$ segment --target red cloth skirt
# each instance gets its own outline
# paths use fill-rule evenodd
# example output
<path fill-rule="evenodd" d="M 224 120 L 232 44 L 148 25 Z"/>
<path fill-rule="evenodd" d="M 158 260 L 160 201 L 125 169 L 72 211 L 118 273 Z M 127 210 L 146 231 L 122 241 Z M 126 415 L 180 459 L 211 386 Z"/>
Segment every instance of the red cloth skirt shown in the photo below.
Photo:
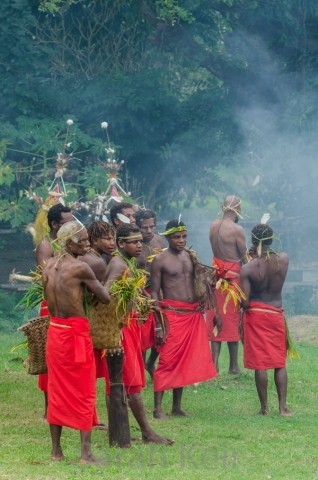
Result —
<path fill-rule="evenodd" d="M 122 332 L 123 339 L 122 340 L 122 344 L 124 352 L 123 369 L 123 382 L 127 395 L 140 392 L 145 386 L 146 383 L 145 378 L 145 370 L 141 347 L 141 327 L 138 321 L 138 316 L 135 314 L 131 314 L 128 326 L 123 327 Z M 110 395 L 110 386 L 108 369 L 107 368 L 106 383 L 106 394 Z"/>
<path fill-rule="evenodd" d="M 80 430 L 90 431 L 95 424 L 97 419 L 95 410 L 96 388 L 95 362 L 89 324 L 87 318 L 77 317 L 62 318 L 52 317 L 48 330 L 48 334 L 46 355 L 48 368 L 48 395 L 49 399 L 47 417 L 48 423 L 74 428 Z"/>
<path fill-rule="evenodd" d="M 189 304 L 168 299 L 165 299 L 160 302 L 169 323 L 169 329 L 166 341 L 160 348 L 158 368 L 154 371 L 154 390 L 155 392 L 178 388 L 195 383 L 205 381 L 218 375 L 212 361 L 212 357 L 208 341 L 205 323 L 202 312 L 194 310 L 199 306 L 198 302 Z M 164 307 L 171 307 L 177 309 L 188 310 L 188 312 L 181 312 L 170 310 Z"/>
<path fill-rule="evenodd" d="M 287 353 L 286 342 L 286 330 L 284 321 L 283 310 L 261 302 L 250 302 L 247 309 L 244 313 L 244 364 L 245 368 L 256 370 L 263 370 L 277 368 L 284 368 L 286 365 L 286 357 Z"/>
<path fill-rule="evenodd" d="M 220 342 L 224 341 L 229 342 L 238 342 L 240 339 L 239 330 L 238 330 L 240 315 L 239 308 L 240 310 L 240 305 L 235 306 L 232 299 L 226 304 L 226 314 L 223 310 L 225 299 L 227 295 L 227 292 L 222 293 L 218 288 L 215 292 L 218 306 L 222 319 L 222 331 L 215 337 L 212 332 L 214 327 L 213 325 L 213 321 L 215 313 L 211 311 L 207 311 L 206 316 L 206 322 L 208 330 L 208 336 L 210 341 Z M 240 283 L 240 276 L 239 276 L 241 267 L 240 263 L 230 261 L 226 261 L 214 258 L 214 263 L 219 267 L 218 276 L 231 281 L 239 285 Z"/>
<path fill-rule="evenodd" d="M 100 349 L 94 349 L 95 366 L 96 370 L 96 379 L 101 378 L 107 378 L 107 367 L 106 358 L 105 354 L 102 358 L 102 350 Z"/>
<path fill-rule="evenodd" d="M 155 321 L 154 314 L 150 313 L 146 322 L 141 325 L 141 351 L 145 351 L 154 346 L 155 342 Z"/>
<path fill-rule="evenodd" d="M 47 392 L 48 388 L 48 377 L 47 373 L 45 374 L 40 374 L 38 377 L 38 387 L 41 391 L 46 392 Z M 49 312 L 47 302 L 48 301 L 44 300 L 41 303 L 40 308 L 40 312 L 39 312 L 41 317 L 49 315 Z"/>

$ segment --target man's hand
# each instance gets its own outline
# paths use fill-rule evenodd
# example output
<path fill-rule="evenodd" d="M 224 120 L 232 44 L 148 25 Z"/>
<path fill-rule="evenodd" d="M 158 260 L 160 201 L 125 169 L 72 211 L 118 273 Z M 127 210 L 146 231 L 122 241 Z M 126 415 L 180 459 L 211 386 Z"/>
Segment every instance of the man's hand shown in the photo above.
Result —
<path fill-rule="evenodd" d="M 163 344 L 164 342 L 164 333 L 162 327 L 156 327 L 155 330 L 155 342 L 156 346 L 159 346 Z"/>
<path fill-rule="evenodd" d="M 222 318 L 220 314 L 219 313 L 215 313 L 213 320 L 213 324 L 216 328 L 218 333 L 222 331 Z"/>

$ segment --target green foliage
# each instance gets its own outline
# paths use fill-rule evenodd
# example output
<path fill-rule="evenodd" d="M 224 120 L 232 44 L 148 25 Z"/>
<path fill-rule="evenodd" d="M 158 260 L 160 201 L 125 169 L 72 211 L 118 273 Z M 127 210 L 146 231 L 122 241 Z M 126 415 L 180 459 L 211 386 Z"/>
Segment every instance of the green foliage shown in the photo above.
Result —
<path fill-rule="evenodd" d="M 21 292 L 9 292 L 0 291 L 0 333 L 8 333 L 15 332 L 20 325 L 24 323 L 24 315 L 20 312 L 22 311 L 15 308 L 22 296 Z"/>
<path fill-rule="evenodd" d="M 283 143 L 274 147 L 287 159 L 274 165 L 272 175 L 267 174 L 265 164 L 273 155 L 267 144 L 275 144 L 263 126 L 251 121 L 243 133 L 237 114 L 240 109 L 248 108 L 252 98 L 277 105 L 278 128 L 283 132 L 315 132 L 318 115 L 313 99 L 317 88 L 317 55 L 316 34 L 318 22 L 316 3 L 312 0 L 274 2 L 221 0 L 210 2 L 203 0 L 147 0 L 140 2 L 120 0 L 21 0 L 17 1 L 3 0 L 1 6 L 0 56 L 4 59 L 0 66 L 0 89 L 3 107 L 0 116 L 0 185 L 4 187 L 1 193 L 1 220 L 16 226 L 30 218 L 32 211 L 22 199 L 22 191 L 32 189 L 42 196 L 53 179 L 56 154 L 64 149 L 66 118 L 76 121 L 69 138 L 74 156 L 68 167 L 65 180 L 72 185 L 72 198 L 86 199 L 104 190 L 106 177 L 101 164 L 105 160 L 104 141 L 100 127 L 102 121 L 109 121 L 111 137 L 125 163 L 124 184 L 128 178 L 134 198 L 143 198 L 145 205 L 164 212 L 175 203 L 186 208 L 194 201 L 204 206 L 220 190 L 237 187 L 237 193 L 249 198 L 250 204 L 260 199 L 262 206 L 275 203 L 278 215 L 283 215 L 288 207 L 286 199 L 290 197 L 290 177 L 285 175 L 286 165 L 294 177 L 299 157 L 283 150 Z M 277 80 L 292 79 L 292 91 L 275 88 Z M 307 154 L 309 170 L 317 177 L 314 152 Z M 296 197 L 306 184 L 305 174 L 297 178 Z M 265 58 L 268 63 L 268 81 L 260 72 L 267 71 L 263 64 Z M 256 187 L 252 185 L 257 175 L 262 179 Z M 273 190 L 278 193 L 274 203 L 271 194 Z"/>

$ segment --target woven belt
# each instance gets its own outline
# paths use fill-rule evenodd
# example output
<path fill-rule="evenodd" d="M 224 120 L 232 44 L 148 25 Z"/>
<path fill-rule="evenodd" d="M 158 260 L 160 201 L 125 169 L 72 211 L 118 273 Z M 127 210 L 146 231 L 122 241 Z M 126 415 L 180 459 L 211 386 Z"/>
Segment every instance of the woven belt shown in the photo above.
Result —
<path fill-rule="evenodd" d="M 263 310 L 263 308 L 251 307 L 252 308 L 248 308 L 244 311 L 258 311 L 267 313 L 280 314 L 283 312 L 279 312 L 264 308 Z"/>
<path fill-rule="evenodd" d="M 52 322 L 50 322 L 50 325 L 56 326 L 62 328 L 72 328 L 71 326 L 59 324 Z"/>
<path fill-rule="evenodd" d="M 164 305 L 165 306 L 161 306 L 161 308 L 166 310 L 173 311 L 180 313 L 194 313 L 202 310 L 203 309 L 199 306 L 195 309 L 194 310 L 188 309 L 176 308 Z"/>

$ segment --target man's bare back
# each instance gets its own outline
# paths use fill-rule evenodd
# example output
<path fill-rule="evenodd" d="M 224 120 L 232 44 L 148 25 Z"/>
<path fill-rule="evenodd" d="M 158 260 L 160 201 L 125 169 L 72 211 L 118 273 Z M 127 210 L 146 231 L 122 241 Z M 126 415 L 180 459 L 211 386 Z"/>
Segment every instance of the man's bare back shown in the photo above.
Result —
<path fill-rule="evenodd" d="M 83 301 L 84 287 L 87 287 L 101 302 L 106 303 L 109 301 L 109 295 L 105 289 L 96 278 L 91 268 L 86 264 L 80 261 L 68 254 L 64 256 L 51 258 L 46 263 L 43 273 L 43 284 L 46 298 L 51 315 L 63 318 L 74 316 L 86 317 L 83 305 Z"/>
<path fill-rule="evenodd" d="M 240 261 L 244 263 L 246 262 L 246 240 L 244 231 L 242 227 L 233 221 L 226 218 L 214 221 L 210 228 L 209 238 L 214 256 L 222 260 L 233 261 Z"/>
<path fill-rule="evenodd" d="M 242 267 L 241 276 L 242 287 L 245 292 L 247 287 L 247 290 L 249 301 L 257 301 L 269 304 L 277 308 L 282 308 L 282 289 L 287 273 L 289 260 L 286 253 L 270 253 L 259 258 L 257 257 L 247 264 Z"/>

